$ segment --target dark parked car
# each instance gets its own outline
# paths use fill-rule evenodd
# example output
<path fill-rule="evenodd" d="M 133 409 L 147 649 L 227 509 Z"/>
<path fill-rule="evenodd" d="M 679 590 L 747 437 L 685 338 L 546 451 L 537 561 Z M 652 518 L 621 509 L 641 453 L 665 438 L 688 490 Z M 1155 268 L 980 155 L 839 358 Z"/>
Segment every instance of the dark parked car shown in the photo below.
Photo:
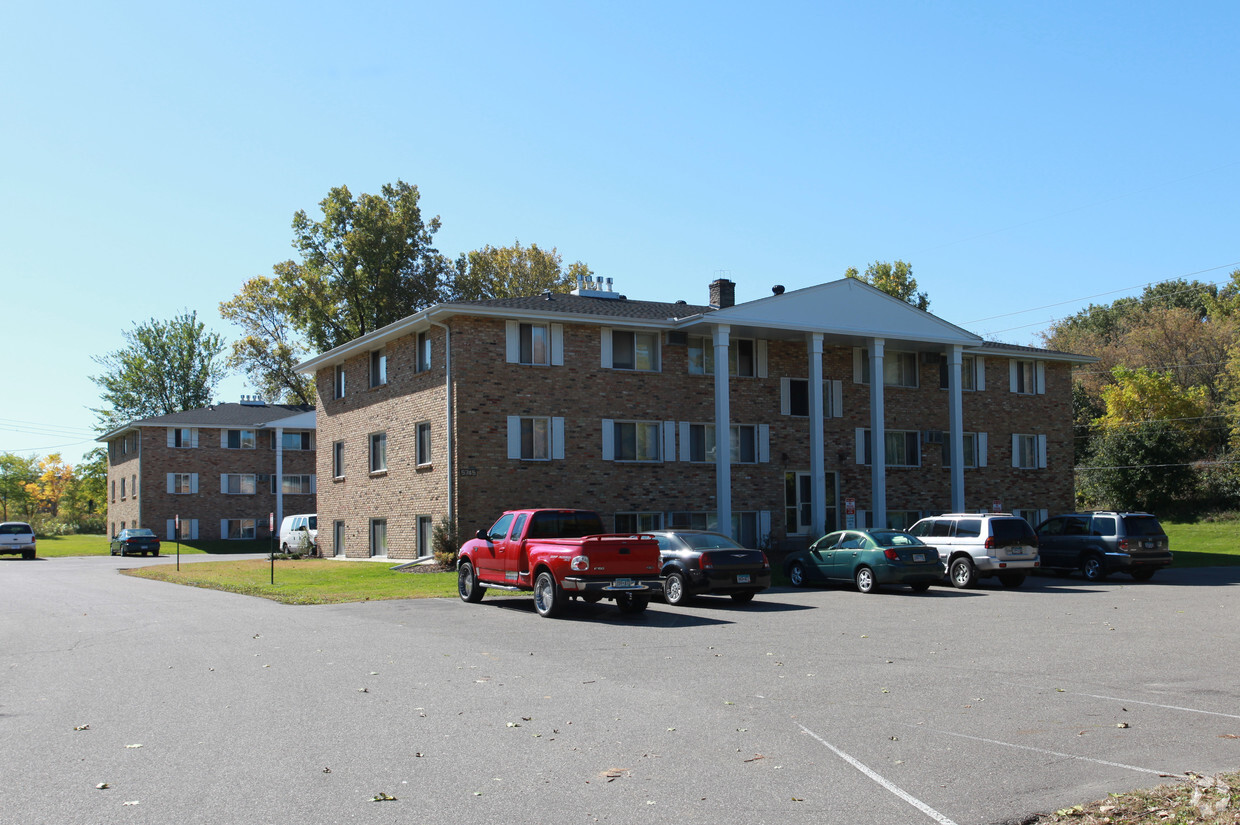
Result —
<path fill-rule="evenodd" d="M 1126 572 L 1141 582 L 1150 579 L 1156 571 L 1173 563 L 1168 538 L 1156 517 L 1146 512 L 1093 511 L 1057 515 L 1046 520 L 1036 528 L 1043 567 L 1063 573 L 1079 569 L 1089 581 L 1100 581 L 1113 572 Z"/>
<path fill-rule="evenodd" d="M 680 530 L 652 531 L 659 543 L 665 600 L 671 605 L 683 604 L 695 595 L 706 593 L 730 595 L 737 602 L 750 602 L 755 594 L 770 587 L 771 573 L 769 561 L 761 550 L 745 548 L 732 539 L 719 533 L 686 529 Z"/>
<path fill-rule="evenodd" d="M 124 556 L 137 553 L 144 555 L 150 554 L 155 556 L 159 556 L 160 542 L 158 538 L 149 528 L 126 528 L 110 540 L 110 554 Z"/>
<path fill-rule="evenodd" d="M 881 585 L 909 585 L 916 592 L 925 592 L 931 584 L 943 582 L 943 570 L 938 549 L 925 544 L 915 536 L 902 531 L 873 529 L 869 530 L 844 530 L 831 533 L 814 542 L 808 549 L 792 553 L 785 561 L 785 569 L 791 583 L 797 587 L 832 581 L 851 581 L 861 593 L 871 593 Z"/>

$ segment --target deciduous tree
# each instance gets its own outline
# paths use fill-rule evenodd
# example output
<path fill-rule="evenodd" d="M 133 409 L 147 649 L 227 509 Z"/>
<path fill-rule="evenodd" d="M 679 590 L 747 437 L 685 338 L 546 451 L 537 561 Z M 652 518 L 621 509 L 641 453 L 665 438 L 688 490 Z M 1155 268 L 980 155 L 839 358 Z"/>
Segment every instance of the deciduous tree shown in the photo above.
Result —
<path fill-rule="evenodd" d="M 518 240 L 512 246 L 496 248 L 488 245 L 478 250 L 462 254 L 457 258 L 453 294 L 453 300 L 471 300 L 538 295 L 546 291 L 565 292 L 574 288 L 577 276 L 592 276 L 592 270 L 579 260 L 564 269 L 561 255 L 555 247 L 545 250 L 533 244 L 525 248 Z"/>
<path fill-rule="evenodd" d="M 913 276 L 911 265 L 901 260 L 893 262 L 876 261 L 870 264 L 864 273 L 859 273 L 856 268 L 850 267 L 845 272 L 845 277 L 861 280 L 888 294 L 923 310 L 928 310 L 930 302 L 926 292 L 919 292 L 917 282 Z"/>

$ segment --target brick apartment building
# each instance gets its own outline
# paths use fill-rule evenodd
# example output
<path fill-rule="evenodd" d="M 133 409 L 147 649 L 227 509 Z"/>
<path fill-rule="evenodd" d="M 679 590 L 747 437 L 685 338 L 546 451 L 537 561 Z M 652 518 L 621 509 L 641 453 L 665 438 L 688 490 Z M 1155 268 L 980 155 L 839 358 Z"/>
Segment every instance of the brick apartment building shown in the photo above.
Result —
<path fill-rule="evenodd" d="M 1005 509 L 1035 520 L 1048 510 L 1070 509 L 1074 501 L 1071 368 L 1091 358 L 991 342 L 850 278 L 736 304 L 731 280 L 711 283 L 709 306 L 631 300 L 592 280 L 570 293 L 438 304 L 298 365 L 318 383 L 319 489 L 320 552 L 348 556 L 428 557 L 432 530 L 441 519 L 456 519 L 464 536 L 489 525 L 502 509 L 551 506 L 598 509 L 618 532 L 682 526 L 718 528 L 751 545 L 795 546 L 849 521 L 907 526 L 924 513 Z"/>
<path fill-rule="evenodd" d="M 284 514 L 315 513 L 316 468 L 314 407 L 301 405 L 270 405 L 243 395 L 240 403 L 228 403 L 130 422 L 98 438 L 108 446 L 108 530 L 113 536 L 126 527 L 147 527 L 166 540 L 176 539 L 175 518 L 180 515 L 180 539 L 247 539 L 267 537 L 269 516 L 274 513 L 277 530 Z"/>

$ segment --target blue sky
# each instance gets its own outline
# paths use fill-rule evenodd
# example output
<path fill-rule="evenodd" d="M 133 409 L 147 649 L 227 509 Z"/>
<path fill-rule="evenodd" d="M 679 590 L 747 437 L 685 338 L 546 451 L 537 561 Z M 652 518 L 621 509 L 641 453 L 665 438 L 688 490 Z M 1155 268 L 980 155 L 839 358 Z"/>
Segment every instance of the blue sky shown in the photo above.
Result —
<path fill-rule="evenodd" d="M 399 179 L 419 186 L 424 214 L 443 218 L 437 247 L 448 254 L 517 241 L 558 247 L 566 262 L 582 260 L 632 299 L 706 301 L 708 283 L 721 274 L 735 281 L 740 301 L 831 280 L 875 260 L 907 260 L 936 314 L 991 339 L 1028 344 L 1054 319 L 1175 276 L 1222 282 L 1240 263 L 1238 101 L 1240 6 L 1234 2 L 848 3 L 567 3 L 48 3 L 8 4 L 0 14 L 0 289 L 6 307 L 0 452 L 62 453 L 72 462 L 92 447 L 95 356 L 118 349 L 132 323 L 193 310 L 225 338 L 236 334 L 217 311 L 245 280 L 292 256 L 290 221 L 342 183 L 358 195 Z M 220 386 L 220 400 L 235 400 L 250 388 L 237 376 Z"/>

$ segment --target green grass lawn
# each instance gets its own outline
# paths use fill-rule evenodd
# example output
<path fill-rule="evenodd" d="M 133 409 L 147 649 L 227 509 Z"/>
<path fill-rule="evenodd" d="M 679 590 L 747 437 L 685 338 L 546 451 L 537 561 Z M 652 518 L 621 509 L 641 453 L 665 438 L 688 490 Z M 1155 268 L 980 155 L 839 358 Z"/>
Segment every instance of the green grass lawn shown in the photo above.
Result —
<path fill-rule="evenodd" d="M 123 571 L 128 575 L 267 598 L 287 604 L 319 604 L 394 599 L 456 597 L 456 575 L 452 572 L 430 573 L 393 573 L 391 565 L 375 562 L 351 562 L 320 559 L 276 560 L 274 566 L 275 585 L 271 584 L 272 568 L 269 559 L 191 563 L 183 566 L 179 572 L 174 565 L 158 565 Z"/>
<path fill-rule="evenodd" d="M 1231 566 L 1240 565 L 1240 521 L 1226 521 L 1208 522 L 1202 521 L 1190 523 L 1163 522 L 1163 527 L 1168 535 L 1174 558 L 1172 568 L 1188 568 L 1214 566 Z"/>
<path fill-rule="evenodd" d="M 42 537 L 37 538 L 37 556 L 47 558 L 77 556 L 109 555 L 109 540 L 106 535 L 82 535 Z M 269 553 L 272 546 L 270 540 L 244 541 L 222 540 L 197 540 L 180 544 L 180 554 L 200 554 L 223 555 L 243 553 Z M 177 543 L 161 539 L 161 555 L 176 555 Z"/>
<path fill-rule="evenodd" d="M 108 555 L 108 537 L 101 535 L 93 535 L 84 534 L 76 535 L 49 537 L 37 537 L 36 544 L 38 557 L 46 558 L 74 556 Z"/>

